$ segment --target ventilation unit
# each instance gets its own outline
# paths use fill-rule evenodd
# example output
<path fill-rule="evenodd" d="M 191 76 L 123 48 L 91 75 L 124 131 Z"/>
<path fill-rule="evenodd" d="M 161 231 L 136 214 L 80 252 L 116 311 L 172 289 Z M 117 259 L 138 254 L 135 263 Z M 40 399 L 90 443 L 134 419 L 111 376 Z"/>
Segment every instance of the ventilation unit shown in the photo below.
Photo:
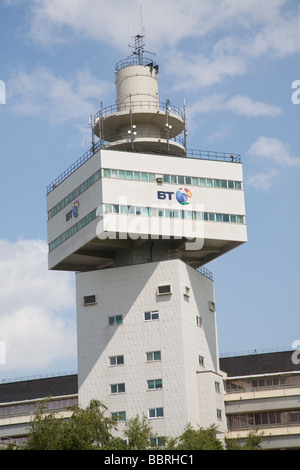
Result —
<path fill-rule="evenodd" d="M 84 306 L 96 304 L 97 303 L 96 296 L 94 295 L 90 295 L 88 296 L 84 296 L 83 301 Z"/>

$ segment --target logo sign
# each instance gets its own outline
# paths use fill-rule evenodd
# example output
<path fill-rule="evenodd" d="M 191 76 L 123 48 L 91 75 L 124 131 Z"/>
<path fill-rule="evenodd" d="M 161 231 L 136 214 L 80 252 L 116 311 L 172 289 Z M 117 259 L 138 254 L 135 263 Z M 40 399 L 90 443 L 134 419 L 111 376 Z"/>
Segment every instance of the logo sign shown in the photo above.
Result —
<path fill-rule="evenodd" d="M 186 188 L 179 188 L 179 189 L 176 193 L 176 198 L 179 203 L 183 205 L 185 205 L 189 204 L 188 198 L 191 198 L 192 194 L 190 190 Z"/>
<path fill-rule="evenodd" d="M 67 213 L 66 216 L 66 221 L 69 221 L 72 217 L 77 218 L 79 214 L 79 202 L 75 200 L 72 210 Z"/>
<path fill-rule="evenodd" d="M 186 188 L 179 188 L 176 193 L 176 198 L 178 202 L 182 205 L 186 205 L 189 204 L 189 200 L 187 199 L 191 198 L 192 194 L 190 190 Z M 158 199 L 166 200 L 172 200 L 174 193 L 175 192 L 163 191 L 158 191 L 157 194 Z"/>

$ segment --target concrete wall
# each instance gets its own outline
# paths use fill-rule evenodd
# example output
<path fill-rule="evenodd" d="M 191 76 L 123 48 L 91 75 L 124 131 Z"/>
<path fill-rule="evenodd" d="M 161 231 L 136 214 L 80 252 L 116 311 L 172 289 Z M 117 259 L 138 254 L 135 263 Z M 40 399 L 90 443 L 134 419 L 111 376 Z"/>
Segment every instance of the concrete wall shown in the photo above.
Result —
<path fill-rule="evenodd" d="M 111 412 L 126 411 L 127 419 L 147 413 L 150 408 L 164 407 L 164 418 L 150 419 L 153 430 L 161 436 L 179 435 L 188 422 L 201 425 L 201 418 L 198 405 L 199 396 L 206 392 L 209 403 L 214 390 L 207 391 L 198 386 L 197 372 L 203 369 L 199 364 L 199 355 L 205 356 L 205 368 L 215 371 L 218 361 L 217 355 L 215 314 L 208 309 L 208 302 L 214 300 L 213 282 L 180 261 L 179 260 L 124 267 L 87 273 L 77 273 L 76 278 L 77 288 L 79 399 L 81 405 L 85 407 L 92 398 L 101 399 L 108 407 Z M 147 390 L 147 380 L 162 378 L 164 388 L 156 390 Z M 146 351 L 161 351 L 161 361 L 146 362 Z M 109 356 L 124 355 L 124 365 L 116 366 L 109 366 Z M 166 284 L 172 285 L 172 294 L 157 296 L 157 286 Z M 123 314 L 123 324 L 108 326 L 108 316 Z M 110 394 L 110 384 L 125 383 L 125 393 Z M 83 296 L 97 294 L 97 305 L 83 306 Z M 158 310 L 159 320 L 145 321 L 143 316 L 145 311 Z M 196 315 L 202 316 L 202 328 L 196 325 Z M 191 288 L 186 296 L 186 287 Z"/>

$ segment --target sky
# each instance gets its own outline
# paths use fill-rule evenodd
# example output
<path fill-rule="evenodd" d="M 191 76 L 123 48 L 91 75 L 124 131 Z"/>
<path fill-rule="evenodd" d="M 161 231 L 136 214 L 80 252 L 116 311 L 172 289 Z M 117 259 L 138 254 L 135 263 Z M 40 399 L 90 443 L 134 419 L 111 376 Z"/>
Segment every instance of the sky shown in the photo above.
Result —
<path fill-rule="evenodd" d="M 46 187 L 51 182 L 91 147 L 89 115 L 115 102 L 114 65 L 131 53 L 129 45 L 136 34 L 145 33 L 146 48 L 159 65 L 159 101 L 170 100 L 173 105 L 181 107 L 186 103 L 189 148 L 241 154 L 243 166 L 248 242 L 207 265 L 214 275 L 219 347 L 219 354 L 290 349 L 300 338 L 299 263 L 299 202 L 300 152 L 299 148 L 300 94 L 300 2 L 296 0 L 113 0 L 1 0 L 0 5 L 0 153 L 1 161 L 0 290 L 0 379 L 77 371 L 75 290 L 73 273 L 51 272 L 47 269 L 47 234 Z"/>

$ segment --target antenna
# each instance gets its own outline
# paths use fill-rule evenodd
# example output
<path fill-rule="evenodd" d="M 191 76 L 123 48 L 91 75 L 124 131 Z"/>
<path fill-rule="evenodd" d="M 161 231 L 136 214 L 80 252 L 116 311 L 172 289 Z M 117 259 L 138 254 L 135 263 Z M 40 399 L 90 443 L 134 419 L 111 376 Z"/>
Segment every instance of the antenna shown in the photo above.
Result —
<path fill-rule="evenodd" d="M 142 5 L 140 5 L 140 9 L 141 23 L 141 35 L 144 36 L 145 36 L 145 29 L 143 25 L 143 18 Z"/>

